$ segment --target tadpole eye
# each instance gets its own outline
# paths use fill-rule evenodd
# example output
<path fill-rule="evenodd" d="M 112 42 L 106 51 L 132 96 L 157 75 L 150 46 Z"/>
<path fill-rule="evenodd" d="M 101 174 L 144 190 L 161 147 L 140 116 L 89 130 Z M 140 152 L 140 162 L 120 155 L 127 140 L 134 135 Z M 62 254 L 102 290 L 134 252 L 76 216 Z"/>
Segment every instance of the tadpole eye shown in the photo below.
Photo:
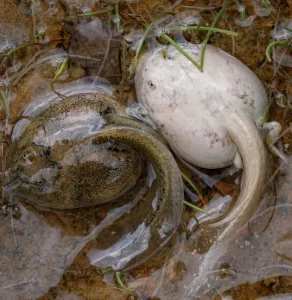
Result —
<path fill-rule="evenodd" d="M 151 89 L 155 89 L 156 88 L 155 84 L 151 81 L 148 81 L 148 85 Z"/>
<path fill-rule="evenodd" d="M 144 108 L 140 107 L 139 106 L 138 111 L 139 115 L 142 117 L 146 117 L 147 115 L 147 113 Z"/>
<path fill-rule="evenodd" d="M 34 183 L 39 186 L 44 185 L 45 181 L 43 180 L 36 180 Z"/>

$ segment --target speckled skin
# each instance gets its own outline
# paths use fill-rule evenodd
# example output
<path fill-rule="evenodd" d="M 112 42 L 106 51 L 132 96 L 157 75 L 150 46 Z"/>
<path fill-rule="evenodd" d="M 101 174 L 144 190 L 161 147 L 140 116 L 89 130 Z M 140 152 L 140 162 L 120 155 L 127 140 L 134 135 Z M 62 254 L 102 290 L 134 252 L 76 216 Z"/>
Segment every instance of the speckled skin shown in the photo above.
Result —
<path fill-rule="evenodd" d="M 169 240 L 176 231 L 181 219 L 183 203 L 183 185 L 179 169 L 172 155 L 159 136 L 153 129 L 141 122 L 131 118 L 125 113 L 125 107 L 114 98 L 103 94 L 80 94 L 67 97 L 43 110 L 33 117 L 28 117 L 29 121 L 19 133 L 13 135 L 13 142 L 8 154 L 7 163 L 8 176 L 4 188 L 5 193 L 9 195 L 18 195 L 35 205 L 46 208 L 67 209 L 97 205 L 116 198 L 134 185 L 140 174 L 141 168 L 141 153 L 148 158 L 156 171 L 159 187 L 157 200 L 150 211 L 145 212 L 145 216 L 140 226 L 144 228 L 143 234 L 132 236 L 132 243 L 135 254 L 124 252 L 120 259 L 128 260 L 126 268 L 130 268 L 140 264 L 149 258 Z"/>
<path fill-rule="evenodd" d="M 140 158 L 136 152 L 124 147 L 125 151 L 120 151 L 114 145 L 99 149 L 94 145 L 94 137 L 84 133 L 71 139 L 65 138 L 54 143 L 46 144 L 48 139 L 61 129 L 67 118 L 66 114 L 70 112 L 76 115 L 85 108 L 98 111 L 101 117 L 111 111 L 119 109 L 118 102 L 112 102 L 110 97 L 100 96 L 102 101 L 92 101 L 94 96 L 90 96 L 83 98 L 79 96 L 68 98 L 58 104 L 51 107 L 32 119 L 21 136 L 13 142 L 7 161 L 7 166 L 10 170 L 10 179 L 21 179 L 21 184 L 13 191 L 32 202 L 45 207 L 58 208 L 74 208 L 94 205 L 114 199 L 133 185 L 140 174 Z M 114 169 L 101 162 L 107 158 L 115 162 Z M 73 160 L 85 160 L 82 164 L 69 163 Z M 41 140 L 36 142 L 35 137 L 42 135 Z M 46 130 L 50 121 L 53 128 Z M 93 156 L 87 162 L 84 156 Z M 54 119 L 60 115 L 59 121 Z M 111 176 L 116 180 L 110 180 Z M 43 130 L 47 132 L 42 134 Z"/>
<path fill-rule="evenodd" d="M 50 107 L 32 119 L 19 137 L 14 140 L 7 159 L 7 169 L 9 169 L 9 182 L 19 180 L 20 184 L 13 188 L 13 193 L 20 195 L 29 201 L 41 206 L 62 209 L 67 209 L 95 205 L 114 199 L 132 187 L 140 175 L 141 167 L 139 151 L 153 158 L 154 165 L 163 162 L 155 157 L 164 154 L 171 155 L 159 139 L 158 135 L 149 127 L 140 122 L 126 116 L 123 105 L 113 98 L 102 94 L 82 94 L 69 97 Z M 155 153 L 149 153 L 157 150 L 147 146 L 148 140 L 158 143 L 162 151 Z M 90 121 L 85 118 L 75 119 L 81 115 L 91 114 L 98 112 Z M 176 174 L 177 188 L 181 190 L 181 180 Z M 155 166 L 162 172 L 167 166 Z M 98 129 L 87 124 L 96 122 Z M 67 134 L 55 137 L 63 130 Z M 175 172 L 180 173 L 175 165 Z M 182 191 L 178 197 L 182 199 Z M 164 174 L 160 173 L 162 177 L 164 182 Z M 143 138 L 142 129 L 146 136 Z"/>

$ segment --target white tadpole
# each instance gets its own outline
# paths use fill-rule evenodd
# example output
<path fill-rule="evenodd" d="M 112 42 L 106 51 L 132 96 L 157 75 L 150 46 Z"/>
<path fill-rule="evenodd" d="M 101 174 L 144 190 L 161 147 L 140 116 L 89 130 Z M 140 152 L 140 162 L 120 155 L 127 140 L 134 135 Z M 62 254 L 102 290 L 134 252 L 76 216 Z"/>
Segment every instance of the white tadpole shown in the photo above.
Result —
<path fill-rule="evenodd" d="M 266 92 L 261 82 L 251 70 L 236 58 L 217 48 L 208 45 L 205 54 L 204 68 L 202 72 L 188 59 L 172 46 L 168 46 L 166 56 L 164 47 L 158 47 L 143 55 L 137 67 L 135 78 L 135 85 L 138 102 L 142 104 L 148 111 L 148 115 L 155 123 L 176 153 L 189 163 L 204 168 L 215 169 L 229 166 L 235 162 L 239 166 L 243 166 L 243 177 L 239 197 L 227 217 L 213 225 L 220 228 L 218 240 L 226 240 L 250 218 L 256 208 L 264 190 L 267 170 L 267 160 L 266 151 L 259 132 L 262 117 L 268 104 Z M 201 46 L 188 43 L 178 45 L 199 63 Z"/>

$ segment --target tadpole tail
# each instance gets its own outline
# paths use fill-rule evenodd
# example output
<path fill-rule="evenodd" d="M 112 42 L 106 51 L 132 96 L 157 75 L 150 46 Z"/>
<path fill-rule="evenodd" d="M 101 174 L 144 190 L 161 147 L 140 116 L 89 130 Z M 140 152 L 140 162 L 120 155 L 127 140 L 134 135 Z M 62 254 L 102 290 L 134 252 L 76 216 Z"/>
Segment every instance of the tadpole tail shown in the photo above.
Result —
<path fill-rule="evenodd" d="M 135 251 L 138 255 L 131 257 L 128 262 L 129 253 L 122 253 L 121 259 L 127 262 L 125 270 L 139 265 L 144 262 L 159 250 L 166 243 L 167 243 L 176 231 L 180 223 L 182 214 L 184 193 L 182 180 L 180 172 L 175 160 L 165 144 L 159 139 L 150 133 L 145 131 L 128 126 L 122 126 L 115 125 L 103 130 L 95 137 L 93 142 L 97 144 L 112 141 L 127 145 L 142 153 L 149 159 L 155 170 L 158 179 L 159 189 L 159 198 L 156 207 L 152 208 L 150 212 L 145 212 L 145 217 L 141 225 L 143 229 L 142 233 L 138 235 L 133 235 L 132 245 L 135 245 Z"/>
<path fill-rule="evenodd" d="M 248 222 L 258 206 L 261 196 L 264 191 L 266 183 L 267 167 L 268 163 L 266 150 L 257 128 L 251 118 L 246 113 L 242 112 L 227 111 L 224 117 L 229 134 L 241 155 L 243 162 L 243 173 L 240 193 L 233 208 L 224 219 L 215 223 L 208 224 L 208 228 L 213 232 L 215 230 L 218 234 L 216 242 L 212 244 L 203 258 L 197 275 L 188 287 L 181 300 L 193 299 L 193 295 L 202 294 L 202 290 L 211 290 L 206 284 L 208 281 L 206 275 L 212 273 L 218 276 L 216 272 L 220 271 L 222 262 L 224 262 L 224 256 L 237 237 L 236 232 Z"/>
<path fill-rule="evenodd" d="M 230 136 L 237 148 L 242 158 L 243 164 L 243 171 L 240 192 L 235 204 L 227 216 L 222 220 L 211 225 L 213 227 L 220 227 L 225 229 L 219 234 L 217 242 L 224 241 L 235 235 L 235 232 L 247 223 L 257 208 L 262 195 L 265 189 L 268 165 L 266 149 L 258 130 L 255 124 L 247 113 L 243 112 L 236 112 L 227 110 L 225 114 L 224 114 L 226 127 Z"/>

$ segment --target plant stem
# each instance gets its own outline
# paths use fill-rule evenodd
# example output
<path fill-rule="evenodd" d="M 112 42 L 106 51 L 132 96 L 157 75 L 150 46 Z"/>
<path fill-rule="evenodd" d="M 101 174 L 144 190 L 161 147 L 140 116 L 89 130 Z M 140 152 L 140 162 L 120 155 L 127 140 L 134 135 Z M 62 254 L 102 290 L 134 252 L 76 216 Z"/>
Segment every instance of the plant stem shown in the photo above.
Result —
<path fill-rule="evenodd" d="M 283 94 L 280 99 L 280 104 L 279 105 L 281 108 L 285 108 L 286 106 L 287 101 L 285 96 Z"/>
<path fill-rule="evenodd" d="M 58 64 L 57 69 L 55 73 L 55 75 L 52 80 L 51 83 L 51 84 L 55 82 L 55 81 L 64 71 L 66 67 L 68 62 L 68 58 L 66 58 L 62 63 Z"/>
<path fill-rule="evenodd" d="M 164 33 L 162 33 L 161 36 L 163 38 L 176 48 L 177 50 L 189 60 L 202 72 L 202 69 L 200 65 L 186 52 L 173 40 L 166 34 Z"/>
<path fill-rule="evenodd" d="M 261 3 L 264 8 L 267 9 L 269 8 L 269 5 L 266 0 L 261 0 Z"/>
<path fill-rule="evenodd" d="M 240 17 L 242 21 L 246 20 L 247 18 L 246 10 L 245 9 L 240 12 Z"/>
<path fill-rule="evenodd" d="M 230 275 L 231 275 L 231 273 L 229 269 L 223 268 L 219 270 L 223 273 L 221 274 Z"/>
<path fill-rule="evenodd" d="M 202 47 L 200 61 L 200 67 L 203 71 L 204 63 L 205 53 L 206 47 L 209 41 L 211 35 L 213 31 L 208 31 L 207 35 L 205 39 L 202 44 Z M 211 25 L 211 28 L 215 29 L 213 28 L 215 27 L 217 22 L 223 13 L 228 7 L 232 5 L 233 2 L 235 2 L 234 0 L 230 0 L 225 3 L 215 17 Z"/>
<path fill-rule="evenodd" d="M 7 114 L 8 119 L 10 119 L 10 106 L 8 98 L 8 94 L 9 94 L 7 87 L 5 90 L 6 91 L 0 90 L 0 92 L 4 105 L 6 112 L 6 116 Z"/>
<path fill-rule="evenodd" d="M 209 216 L 212 216 L 210 213 L 203 209 L 185 200 L 183 202 L 185 205 L 190 207 Z"/>
<path fill-rule="evenodd" d="M 198 195 L 200 194 L 199 190 L 197 188 L 189 178 L 181 171 L 182 178 L 191 186 Z"/>
<path fill-rule="evenodd" d="M 118 284 L 122 289 L 129 293 L 133 293 L 134 291 L 134 290 L 128 287 L 122 282 L 121 277 L 121 271 L 120 273 L 119 271 L 115 273 L 115 277 Z"/>
<path fill-rule="evenodd" d="M 26 47 L 30 46 L 30 44 L 23 44 L 25 45 L 21 45 L 8 51 L 8 52 L 3 55 L 4 57 L 2 61 L 1 62 L 0 66 L 3 66 L 6 61 L 7 61 L 10 56 L 19 50 Z"/>
<path fill-rule="evenodd" d="M 199 197 L 201 201 L 204 206 L 206 205 L 206 200 L 205 202 L 204 198 L 198 189 L 193 183 L 190 179 L 191 178 L 187 177 L 181 170 L 181 174 L 183 178 L 193 189 L 197 194 Z"/>
<path fill-rule="evenodd" d="M 272 49 L 273 48 L 277 46 L 281 46 L 280 45 L 285 47 L 289 49 L 289 40 L 278 40 L 280 41 L 275 41 L 271 43 L 267 46 L 265 54 L 266 54 L 266 57 L 269 63 L 270 62 L 272 61 L 270 54 Z"/>
<path fill-rule="evenodd" d="M 136 56 L 140 56 L 139 55 L 141 51 L 146 38 L 150 31 L 158 20 L 165 14 L 161 14 L 157 16 L 147 27 L 143 35 L 138 47 L 136 54 Z"/>
<path fill-rule="evenodd" d="M 115 10 L 117 22 L 117 31 L 121 30 L 120 29 L 120 20 L 119 7 L 119 3 L 116 3 L 115 6 Z"/>
<path fill-rule="evenodd" d="M 78 14 L 77 16 L 80 17 L 89 17 L 97 15 L 106 13 L 114 10 L 114 7 L 110 7 L 102 10 L 89 12 L 87 13 Z"/>
<path fill-rule="evenodd" d="M 138 46 L 135 57 L 134 57 L 130 66 L 130 78 L 133 76 L 136 69 L 140 54 L 142 50 L 146 38 L 153 27 L 157 21 L 158 20 L 163 16 L 166 14 L 164 13 L 159 15 L 158 15 L 147 27 L 143 34 Z"/>
<path fill-rule="evenodd" d="M 266 122 L 268 118 L 269 112 L 271 106 L 271 102 L 270 104 L 269 102 L 265 109 L 261 118 L 261 128 L 265 122 Z"/>
<path fill-rule="evenodd" d="M 171 31 L 186 30 L 193 30 L 206 31 L 210 31 L 214 32 L 221 33 L 234 36 L 238 36 L 238 33 L 231 31 L 218 28 L 214 28 L 203 26 L 170 26 L 172 27 L 167 27 L 166 29 Z"/>
<path fill-rule="evenodd" d="M 37 2 L 36 4 L 35 0 L 29 0 L 29 2 L 31 2 L 33 6 L 37 6 Z"/>
<path fill-rule="evenodd" d="M 285 26 L 283 26 L 284 29 L 291 33 L 292 33 L 292 29 Z"/>

